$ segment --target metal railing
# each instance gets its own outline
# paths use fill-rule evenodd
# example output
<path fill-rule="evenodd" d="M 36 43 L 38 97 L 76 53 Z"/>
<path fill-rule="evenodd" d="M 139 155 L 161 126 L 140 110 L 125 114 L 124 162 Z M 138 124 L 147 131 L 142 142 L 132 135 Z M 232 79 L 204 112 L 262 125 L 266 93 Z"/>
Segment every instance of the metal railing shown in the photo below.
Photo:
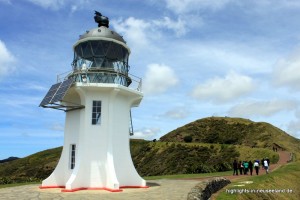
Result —
<path fill-rule="evenodd" d="M 141 92 L 142 90 L 142 78 L 139 77 L 128 73 L 128 75 L 126 75 L 122 73 L 111 70 L 92 70 L 86 69 L 84 70 L 71 70 L 58 75 L 57 76 L 57 83 L 65 80 L 71 76 L 77 75 L 80 74 L 84 74 L 101 73 L 112 73 L 118 75 L 125 76 L 130 78 L 132 82 L 131 83 L 128 87 L 130 88 Z M 103 83 L 105 83 L 104 81 Z"/>

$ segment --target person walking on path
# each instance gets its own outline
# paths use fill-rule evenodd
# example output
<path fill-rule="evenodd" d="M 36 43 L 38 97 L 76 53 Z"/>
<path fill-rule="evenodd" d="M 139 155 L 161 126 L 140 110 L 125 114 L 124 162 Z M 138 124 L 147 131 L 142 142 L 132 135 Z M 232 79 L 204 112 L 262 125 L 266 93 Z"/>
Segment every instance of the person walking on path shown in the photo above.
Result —
<path fill-rule="evenodd" d="M 268 157 L 267 156 L 265 160 L 267 161 L 268 165 L 268 170 L 270 170 L 270 161 Z"/>
<path fill-rule="evenodd" d="M 238 175 L 238 162 L 235 160 L 234 159 L 233 166 L 233 171 L 234 169 L 233 174 L 234 175 Z"/>
<path fill-rule="evenodd" d="M 244 167 L 241 161 L 239 161 L 238 165 L 240 173 L 240 175 L 243 175 L 244 173 Z"/>
<path fill-rule="evenodd" d="M 265 159 L 263 165 L 264 163 L 264 169 L 266 170 L 266 174 L 270 173 L 269 172 L 269 165 L 267 159 Z"/>
<path fill-rule="evenodd" d="M 246 161 L 243 162 L 244 170 L 244 175 L 248 175 L 249 163 Z"/>
<path fill-rule="evenodd" d="M 254 166 L 256 173 L 257 176 L 259 173 L 259 162 L 260 161 L 256 160 L 255 159 Z"/>
<path fill-rule="evenodd" d="M 252 176 L 253 170 L 253 164 L 251 160 L 247 163 L 249 164 L 250 175 Z"/>

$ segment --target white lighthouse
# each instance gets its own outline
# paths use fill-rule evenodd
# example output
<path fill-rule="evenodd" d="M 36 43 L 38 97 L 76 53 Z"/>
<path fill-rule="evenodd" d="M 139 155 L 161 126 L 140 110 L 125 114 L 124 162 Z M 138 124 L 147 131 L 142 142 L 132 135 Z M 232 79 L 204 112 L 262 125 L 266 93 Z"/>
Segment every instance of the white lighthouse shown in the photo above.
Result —
<path fill-rule="evenodd" d="M 59 161 L 53 173 L 46 179 L 42 183 L 41 188 L 63 188 L 62 191 L 67 192 L 71 192 L 83 189 L 102 189 L 110 191 L 122 191 L 121 188 L 146 188 L 146 182 L 138 174 L 133 164 L 130 152 L 129 141 L 131 116 L 130 111 L 132 107 L 137 107 L 141 102 L 143 95 L 140 90 L 141 83 L 141 79 L 133 78 L 129 73 L 129 68 L 128 61 L 130 50 L 123 39 L 119 34 L 108 28 L 109 24 L 108 18 L 96 11 L 94 19 L 98 24 L 98 28 L 92 29 L 81 35 L 78 41 L 73 45 L 74 53 L 74 59 L 72 65 L 72 71 L 52 86 L 39 106 L 63 110 L 66 112 L 64 135 L 64 144 L 62 153 Z"/>

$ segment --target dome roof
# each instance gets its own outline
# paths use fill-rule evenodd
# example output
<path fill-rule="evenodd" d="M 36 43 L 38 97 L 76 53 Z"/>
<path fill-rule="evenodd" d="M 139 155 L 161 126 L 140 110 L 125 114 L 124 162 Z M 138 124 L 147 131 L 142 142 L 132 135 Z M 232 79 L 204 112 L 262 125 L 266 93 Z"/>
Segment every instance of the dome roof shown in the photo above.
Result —
<path fill-rule="evenodd" d="M 126 44 L 126 42 L 119 34 L 104 26 L 100 26 L 102 27 L 95 28 L 88 31 L 85 34 L 81 35 L 80 36 L 79 41 L 82 40 L 86 40 L 91 39 L 95 40 L 96 39 L 100 39 L 101 41 L 101 38 L 106 39 L 113 39 L 123 43 Z"/>

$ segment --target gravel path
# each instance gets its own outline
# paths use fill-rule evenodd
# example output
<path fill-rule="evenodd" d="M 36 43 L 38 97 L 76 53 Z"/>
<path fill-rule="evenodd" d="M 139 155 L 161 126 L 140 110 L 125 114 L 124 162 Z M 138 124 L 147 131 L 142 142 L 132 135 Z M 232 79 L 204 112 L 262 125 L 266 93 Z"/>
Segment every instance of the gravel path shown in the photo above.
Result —
<path fill-rule="evenodd" d="M 187 195 L 191 188 L 197 184 L 200 180 L 171 180 L 161 179 L 163 180 L 147 181 L 147 185 L 151 187 L 144 189 L 124 189 L 123 192 L 116 192 L 85 190 L 71 193 L 67 193 L 61 192 L 61 189 L 39 189 L 38 186 L 40 185 L 30 185 L 14 187 L 0 189 L 0 199 L 7 200 L 13 199 L 24 200 L 58 200 L 62 199 L 83 200 L 103 199 L 104 200 L 156 200 L 180 200 L 187 199 Z"/>

